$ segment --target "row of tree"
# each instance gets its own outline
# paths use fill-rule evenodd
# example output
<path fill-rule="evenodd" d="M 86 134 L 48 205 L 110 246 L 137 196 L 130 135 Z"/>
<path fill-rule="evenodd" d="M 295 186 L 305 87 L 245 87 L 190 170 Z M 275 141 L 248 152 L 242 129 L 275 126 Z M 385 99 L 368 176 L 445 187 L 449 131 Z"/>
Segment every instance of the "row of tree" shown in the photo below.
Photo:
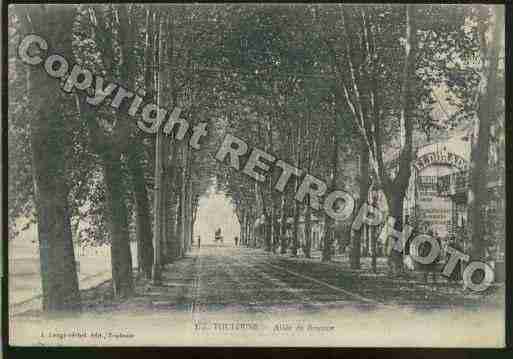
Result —
<path fill-rule="evenodd" d="M 469 202 L 473 258 L 483 258 L 485 246 L 482 218 L 488 199 L 485 172 L 489 164 L 490 128 L 501 128 L 504 78 L 500 58 L 503 50 L 504 16 L 502 8 L 493 6 L 389 5 L 324 5 L 314 6 L 291 5 L 282 7 L 257 7 L 245 13 L 234 37 L 242 43 L 235 59 L 226 56 L 242 70 L 238 80 L 240 98 L 227 115 L 228 130 L 297 167 L 326 181 L 328 185 L 349 191 L 357 198 L 356 210 L 368 200 L 370 188 L 383 192 L 388 214 L 397 219 L 395 227 L 401 231 L 405 196 L 411 181 L 411 165 L 418 147 L 458 128 L 474 123 L 471 163 L 471 183 Z M 300 216 L 304 219 L 304 256 L 310 257 L 312 238 L 312 212 L 325 223 L 322 248 L 322 260 L 330 260 L 337 229 L 342 229 L 341 236 L 351 237 L 351 267 L 359 269 L 362 233 L 334 223 L 321 212 L 311 211 L 308 197 L 303 204 L 293 200 L 301 182 L 298 178 L 282 195 L 272 190 L 280 170 L 265 183 L 255 183 L 245 176 L 227 170 L 219 172 L 221 188 L 233 199 L 241 225 L 242 242 L 250 243 L 255 221 L 262 214 L 264 246 L 267 251 L 288 251 L 296 257 L 300 245 L 298 235 Z M 440 107 L 451 107 L 450 113 L 440 117 L 435 111 Z M 292 219 L 291 243 L 287 243 L 288 218 Z M 371 247 L 376 248 L 376 238 L 371 238 Z M 445 96 L 441 105 L 436 93 Z M 391 152 L 397 153 L 391 166 Z"/>
<path fill-rule="evenodd" d="M 174 141 L 172 135 L 157 139 L 140 131 L 123 106 L 114 112 L 109 106 L 93 107 L 85 101 L 87 93 L 77 92 L 70 95 L 61 91 L 58 82 L 46 75 L 41 67 L 28 67 L 16 57 L 18 43 L 28 33 L 38 34 L 48 42 L 51 50 L 103 77 L 133 91 L 143 94 L 144 101 L 156 102 L 169 109 L 179 106 L 183 109 L 182 115 L 192 126 L 215 111 L 215 86 L 204 86 L 210 80 L 195 73 L 194 68 L 204 57 L 201 44 L 207 42 L 217 25 L 211 16 L 216 10 L 178 6 L 126 5 L 38 5 L 16 6 L 10 14 L 9 119 L 9 202 L 10 236 L 17 236 L 16 220 L 20 217 L 32 218 L 38 229 L 43 296 L 43 309 L 48 311 L 75 310 L 81 307 L 73 246 L 74 237 L 94 245 L 104 241 L 110 244 L 114 296 L 127 297 L 134 289 L 130 239 L 134 236 L 137 243 L 138 270 L 148 278 L 158 279 L 161 266 L 185 255 L 191 246 L 192 234 L 199 198 L 210 186 L 213 168 L 208 158 L 209 143 L 204 143 L 200 150 L 191 149 L 188 143 L 190 132 L 182 142 Z"/>
<path fill-rule="evenodd" d="M 429 138 L 471 120 L 479 127 L 472 158 L 473 174 L 471 203 L 473 256 L 482 257 L 480 214 L 486 202 L 486 185 L 479 174 L 486 170 L 491 127 L 497 123 L 503 81 L 501 59 L 504 11 L 498 6 L 392 5 L 194 5 L 106 4 L 102 5 L 16 5 L 9 14 L 9 227 L 12 238 L 18 233 L 17 218 L 24 217 L 37 221 L 45 311 L 76 310 L 80 303 L 72 239 L 84 242 L 108 242 L 111 247 L 113 289 L 115 296 L 129 296 L 133 290 L 133 270 L 129 242 L 132 235 L 137 243 L 138 271 L 159 284 L 161 266 L 183 256 L 190 249 L 199 199 L 214 183 L 231 198 L 240 223 L 242 244 L 255 244 L 255 221 L 264 218 L 264 249 L 298 256 L 301 245 L 298 234 L 300 217 L 305 219 L 305 243 L 301 248 L 308 258 L 311 252 L 313 216 L 325 220 L 322 259 L 329 261 L 338 224 L 311 208 L 308 196 L 302 204 L 294 199 L 302 179 L 296 175 L 281 194 L 272 189 L 280 173 L 275 172 L 262 184 L 213 160 L 213 154 L 226 133 L 232 133 L 263 150 L 338 189 L 357 195 L 356 209 L 367 199 L 371 187 L 383 191 L 390 215 L 401 219 L 406 190 L 411 177 L 411 162 L 423 134 Z M 156 136 L 143 133 L 127 115 L 128 108 L 93 107 L 86 103 L 83 91 L 69 94 L 60 91 L 59 83 L 45 75 L 41 67 L 26 67 L 15 55 L 21 37 L 32 32 L 46 39 L 55 53 L 133 91 L 167 109 L 182 108 L 181 116 L 192 125 L 208 120 L 209 136 L 197 151 L 189 146 L 188 137 L 179 142 L 159 131 Z M 434 91 L 442 87 L 453 109 L 452 116 L 442 119 L 432 114 L 437 104 Z M 346 232 L 351 241 L 351 266 L 360 267 L 360 232 Z M 391 169 L 385 157 L 392 151 L 398 152 L 398 167 Z M 292 222 L 291 244 L 286 234 L 288 222 Z"/>

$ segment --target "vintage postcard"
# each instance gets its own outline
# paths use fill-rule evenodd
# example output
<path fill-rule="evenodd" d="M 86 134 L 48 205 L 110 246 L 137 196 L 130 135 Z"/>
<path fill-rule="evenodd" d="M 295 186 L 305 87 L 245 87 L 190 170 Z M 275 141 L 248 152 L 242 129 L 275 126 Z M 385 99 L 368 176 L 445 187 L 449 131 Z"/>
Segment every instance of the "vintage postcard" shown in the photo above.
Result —
<path fill-rule="evenodd" d="M 8 271 L 9 345 L 18 346 L 142 346 L 505 347 L 505 146 L 504 5 L 468 5 L 414 4 L 145 4 L 131 3 L 75 4 L 11 4 L 3 18 L 8 22 L 8 108 L 7 112 L 8 190 Z"/>

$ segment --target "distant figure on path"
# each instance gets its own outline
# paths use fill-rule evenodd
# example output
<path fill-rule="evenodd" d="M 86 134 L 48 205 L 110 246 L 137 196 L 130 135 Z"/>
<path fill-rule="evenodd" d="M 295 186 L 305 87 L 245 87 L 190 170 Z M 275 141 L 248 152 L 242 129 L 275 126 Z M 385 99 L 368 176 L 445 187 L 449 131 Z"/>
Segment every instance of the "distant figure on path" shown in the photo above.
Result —
<path fill-rule="evenodd" d="M 201 238 L 199 235 L 197 239 L 198 244 L 198 248 L 200 248 L 201 244 Z"/>
<path fill-rule="evenodd" d="M 221 232 L 221 228 L 218 228 L 215 232 L 215 242 L 221 241 L 222 244 L 223 242 L 223 238 Z"/>
<path fill-rule="evenodd" d="M 235 246 L 238 246 L 238 238 L 236 235 L 234 239 L 235 243 Z"/>

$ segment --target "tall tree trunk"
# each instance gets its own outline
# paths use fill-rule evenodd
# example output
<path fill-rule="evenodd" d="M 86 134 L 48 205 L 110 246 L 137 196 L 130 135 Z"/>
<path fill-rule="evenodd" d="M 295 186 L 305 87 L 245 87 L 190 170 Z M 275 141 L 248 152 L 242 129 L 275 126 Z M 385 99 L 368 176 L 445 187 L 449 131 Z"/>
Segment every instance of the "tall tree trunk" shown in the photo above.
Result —
<path fill-rule="evenodd" d="M 370 248 L 369 241 L 368 233 L 369 227 L 367 226 L 363 226 L 361 236 L 362 234 L 362 251 L 361 255 L 364 257 L 368 257 L 369 255 Z"/>
<path fill-rule="evenodd" d="M 276 223 L 276 212 L 275 199 L 272 193 L 271 194 L 271 198 L 270 203 L 271 207 L 270 212 L 270 235 L 271 249 L 273 253 L 276 253 L 276 251 L 278 243 L 278 233 Z"/>
<path fill-rule="evenodd" d="M 180 173 L 180 188 L 179 192 L 180 202 L 180 209 L 179 213 L 180 221 L 180 228 L 179 233 L 178 240 L 180 244 L 180 257 L 184 257 L 187 250 L 187 245 L 186 241 L 188 224 L 187 226 L 187 186 L 188 182 L 187 175 L 187 164 L 188 160 L 187 158 L 188 154 L 186 145 L 183 143 L 180 145 L 182 154 L 181 159 L 182 165 Z"/>
<path fill-rule="evenodd" d="M 169 228 L 169 219 L 170 215 L 169 206 L 172 194 L 171 192 L 170 177 L 172 177 L 172 167 L 170 163 L 174 158 L 170 160 L 168 155 L 171 151 L 171 143 L 168 137 L 164 137 L 162 147 L 162 162 L 163 166 L 162 175 L 162 191 L 161 189 L 162 197 L 162 201 L 161 220 L 162 226 L 161 230 L 162 232 L 161 236 L 162 240 L 161 245 L 161 264 L 164 265 L 168 262 L 170 255 L 169 239 L 170 235 Z"/>
<path fill-rule="evenodd" d="M 245 229 L 246 235 L 246 246 L 250 247 L 252 245 L 251 228 L 251 221 L 253 221 L 253 218 L 251 214 L 251 212 L 248 208 L 247 212 L 247 216 Z"/>
<path fill-rule="evenodd" d="M 300 204 L 295 199 L 294 201 L 293 225 L 292 237 L 291 256 L 293 257 L 297 257 L 298 253 L 299 245 L 299 222 L 300 208 Z"/>
<path fill-rule="evenodd" d="M 166 262 L 170 263 L 175 260 L 179 257 L 179 246 L 177 238 L 177 234 L 178 226 L 177 227 L 179 201 L 175 191 L 170 192 L 169 210 L 170 216 L 168 217 L 169 227 L 168 233 L 169 233 L 168 241 L 169 255 Z"/>
<path fill-rule="evenodd" d="M 332 246 L 334 241 L 335 229 L 335 221 L 331 218 L 325 215 L 325 231 L 323 247 L 321 259 L 323 262 L 331 260 L 332 254 Z M 339 143 L 337 131 L 337 123 L 335 118 L 333 125 L 333 151 L 331 161 L 331 179 L 330 184 L 331 190 L 335 190 L 336 188 L 338 173 L 339 151 Z"/>
<path fill-rule="evenodd" d="M 168 216 L 169 194 L 170 196 L 167 177 L 168 175 L 168 169 L 164 165 L 162 176 L 162 183 L 161 181 L 162 189 L 161 191 L 162 195 L 161 224 L 161 265 L 164 265 L 168 256 Z M 165 160 L 166 148 L 164 143 L 162 155 Z"/>
<path fill-rule="evenodd" d="M 285 194 L 281 194 L 281 218 L 280 223 L 281 221 L 280 230 L 280 237 L 281 241 L 280 246 L 280 254 L 286 254 L 287 248 L 287 239 L 286 235 L 287 231 L 287 218 L 285 210 L 286 200 Z"/>
<path fill-rule="evenodd" d="M 189 164 L 189 170 L 187 186 L 187 250 L 189 251 L 191 250 L 192 242 L 192 215 L 193 217 L 192 208 L 192 186 L 191 175 L 192 171 L 191 166 L 192 166 L 192 162 L 190 159 Z"/>
<path fill-rule="evenodd" d="M 333 233 L 332 226 L 332 220 L 325 215 L 324 218 L 325 216 L 324 224 L 325 222 L 324 234 L 322 244 L 321 261 L 323 262 L 327 262 L 331 261 L 332 253 L 331 254 L 332 248 L 332 237 Z"/>
<path fill-rule="evenodd" d="M 113 290 L 115 296 L 125 297 L 131 294 L 133 290 L 132 265 L 132 259 L 129 239 L 128 224 L 128 212 L 125 201 L 126 190 L 123 182 L 122 155 L 126 150 L 128 139 L 128 126 L 125 119 L 118 112 L 114 130 L 119 137 L 114 139 L 103 131 L 95 117 L 97 114 L 94 108 L 85 101 L 85 96 L 75 96 L 79 114 L 87 124 L 89 132 L 90 142 L 94 152 L 101 158 L 107 199 L 108 224 L 111 241 L 111 258 Z M 106 58 L 111 59 L 111 54 L 105 49 L 112 50 L 107 46 L 101 48 L 102 53 L 106 54 Z M 101 19 L 103 15 L 101 10 L 93 9 Z M 121 22 L 125 23 L 127 19 L 121 14 Z M 123 51 L 130 47 L 123 42 Z M 124 61 L 122 66 L 128 66 Z M 122 53 L 120 57 L 125 58 Z"/>
<path fill-rule="evenodd" d="M 179 181 L 180 173 L 176 164 L 178 160 L 178 145 L 174 144 L 171 144 L 172 150 L 172 154 L 170 160 L 168 157 L 167 168 L 168 173 L 166 177 L 168 191 L 167 212 L 168 214 L 166 219 L 167 229 L 167 248 L 166 263 L 170 263 L 179 257 L 178 228 L 178 224 L 179 210 L 178 212 L 179 201 L 177 195 L 180 189 Z"/>
<path fill-rule="evenodd" d="M 176 248 L 176 252 L 177 258 L 181 258 L 184 254 L 183 243 L 182 238 L 183 232 L 182 219 L 183 221 L 182 210 L 183 203 L 182 199 L 183 197 L 181 192 L 177 192 L 176 195 L 177 200 L 176 201 L 176 232 L 175 230 L 176 236 L 175 240 Z M 180 173 L 177 177 L 178 183 L 177 181 L 178 188 L 181 188 L 182 177 L 181 172 L 182 171 L 179 167 L 178 169 Z"/>
<path fill-rule="evenodd" d="M 189 224 L 189 252 L 192 248 L 194 233 L 194 209 L 192 205 L 190 207 L 190 211 L 189 212 L 190 214 L 189 219 L 190 217 Z"/>
<path fill-rule="evenodd" d="M 162 264 L 165 265 L 173 261 L 173 253 L 175 249 L 173 243 L 174 234 L 173 221 L 174 217 L 172 204 L 174 195 L 173 190 L 172 178 L 171 171 L 171 166 L 166 169 L 165 181 L 166 185 L 165 210 L 166 215 L 163 219 L 165 230 L 164 242 L 165 252 Z"/>
<path fill-rule="evenodd" d="M 395 229 L 401 231 L 403 227 L 403 205 L 407 187 L 408 189 L 411 173 L 411 163 L 413 155 L 413 126 L 415 115 L 415 94 L 416 68 L 418 49 L 417 24 L 418 10 L 417 5 L 406 5 L 406 38 L 404 72 L 401 91 L 400 139 L 401 147 L 398 171 L 396 177 L 392 180 L 389 179 L 381 183 L 383 187 L 389 209 L 388 215 L 392 217 L 396 220 Z"/>
<path fill-rule="evenodd" d="M 400 193 L 389 194 L 387 197 L 386 195 L 389 211 L 388 215 L 395 219 L 395 223 L 394 228 L 398 231 L 402 231 L 403 227 L 403 214 L 404 200 L 405 192 Z M 402 259 L 398 264 L 401 271 L 402 269 Z M 391 250 L 388 254 L 390 256 L 393 254 Z"/>
<path fill-rule="evenodd" d="M 371 245 L 372 254 L 371 265 L 372 270 L 375 274 L 377 271 L 377 252 L 376 254 L 377 248 L 377 238 L 375 232 L 375 228 L 370 226 L 369 230 L 369 234 Z"/>
<path fill-rule="evenodd" d="M 402 215 L 402 204 L 405 192 L 409 184 L 411 173 L 411 163 L 413 155 L 413 126 L 415 119 L 416 98 L 415 94 L 416 86 L 416 70 L 418 47 L 417 27 L 418 5 L 405 5 L 406 21 L 405 51 L 400 98 L 400 134 L 399 138 L 401 146 L 397 176 L 393 180 L 389 175 L 383 158 L 382 111 L 380 98 L 379 83 L 382 79 L 378 71 L 371 71 L 367 75 L 371 78 L 370 83 L 362 83 L 360 75 L 356 77 L 358 70 L 353 62 L 353 58 L 360 56 L 353 53 L 350 40 L 345 43 L 345 49 L 347 53 L 345 66 L 349 68 L 350 76 L 347 81 L 341 71 L 342 64 L 338 63 L 337 74 L 345 89 L 350 88 L 354 93 L 354 98 L 340 86 L 338 89 L 340 96 L 345 98 L 347 106 L 351 109 L 354 124 L 356 125 L 368 151 L 370 151 L 370 164 L 378 186 L 383 189 L 391 211 L 390 215 Z M 343 34 L 351 39 L 355 34 L 349 11 L 342 10 Z M 360 249 L 360 233 L 353 234 L 351 240 L 354 253 L 353 266 L 358 267 L 357 253 Z M 375 55 L 368 40 L 372 36 L 367 29 L 362 35 L 364 40 L 367 44 L 366 56 L 370 62 Z M 336 52 L 330 45 L 330 51 L 336 62 Z M 360 13 L 365 17 L 365 10 Z M 367 95 L 363 98 L 361 94 Z"/>
<path fill-rule="evenodd" d="M 251 221 L 253 221 L 253 218 L 250 211 L 248 211 L 248 216 L 246 222 L 246 229 L 245 227 L 246 235 L 246 241 L 245 245 L 249 247 L 251 244 L 252 239 L 251 228 Z"/>
<path fill-rule="evenodd" d="M 128 220 L 123 181 L 123 176 L 121 162 L 121 158 L 119 152 L 114 151 L 104 154 L 103 159 L 104 182 L 105 182 L 109 222 L 109 229 L 111 240 L 111 260 L 114 295 L 120 297 L 125 297 L 130 295 L 133 290 L 132 265 L 128 228 Z"/>
<path fill-rule="evenodd" d="M 181 145 L 178 151 L 179 156 L 176 161 L 177 165 L 176 170 L 176 186 L 177 190 L 175 195 L 176 195 L 176 234 L 176 238 L 175 242 L 177 247 L 177 258 L 181 258 L 184 254 L 183 239 L 183 208 L 184 204 L 182 188 L 184 179 L 183 176 L 184 172 L 183 163 L 183 153 Z"/>
<path fill-rule="evenodd" d="M 193 203 L 193 208 L 192 210 L 193 212 L 191 224 L 191 233 L 192 233 L 191 237 L 192 239 L 191 246 L 193 246 L 195 242 L 194 241 L 194 228 L 196 223 L 198 212 L 198 203 L 199 199 L 197 194 L 195 194 L 195 197 Z"/>
<path fill-rule="evenodd" d="M 305 257 L 307 258 L 311 258 L 312 237 L 311 218 L 311 209 L 309 205 L 307 207 L 306 205 L 305 222 L 305 244 L 304 249 Z"/>
<path fill-rule="evenodd" d="M 265 251 L 270 252 L 271 252 L 272 248 L 272 218 L 270 213 L 268 213 L 272 211 L 268 210 L 265 210 L 265 215 L 264 213 L 265 220 L 265 224 L 264 229 L 265 227 L 264 234 L 264 247 Z"/>
<path fill-rule="evenodd" d="M 164 168 L 164 141 L 164 135 L 161 125 L 157 131 L 156 135 L 155 152 L 155 173 L 154 196 L 154 229 L 153 242 L 154 251 L 152 271 L 152 278 L 153 284 L 158 285 L 161 283 L 161 277 L 163 232 L 164 190 L 164 180 L 163 176 Z M 159 17 L 158 37 L 157 94 L 157 106 L 160 108 L 165 101 L 165 94 L 164 92 L 166 81 L 164 74 L 165 50 L 165 42 L 166 16 Z"/>
<path fill-rule="evenodd" d="M 359 162 L 359 197 L 358 204 L 354 209 L 359 210 L 364 203 L 366 203 L 370 186 L 370 178 L 369 155 L 368 149 L 364 146 L 361 146 Z M 363 225 L 359 230 L 355 231 L 351 230 L 351 240 L 350 263 L 350 267 L 353 269 L 360 269 L 361 245 L 361 240 L 364 227 Z"/>
<path fill-rule="evenodd" d="M 251 221 L 253 221 L 253 219 L 251 215 L 251 212 L 248 211 L 248 217 L 246 223 L 245 232 L 246 230 L 246 246 L 251 248 L 252 244 L 251 225 Z"/>
<path fill-rule="evenodd" d="M 189 172 L 188 159 L 189 155 L 188 148 L 186 144 L 182 144 L 183 155 L 183 165 L 181 187 L 181 227 L 182 225 L 181 233 L 182 235 L 180 239 L 182 248 L 182 257 L 185 256 L 188 249 L 187 239 L 188 235 L 188 184 L 188 170 Z"/>
<path fill-rule="evenodd" d="M 485 227 L 484 219 L 485 209 L 488 200 L 487 183 L 488 178 L 487 173 L 489 158 L 490 136 L 490 127 L 496 115 L 496 108 L 498 100 L 497 93 L 497 82 L 499 55 L 504 27 L 504 14 L 500 6 L 492 6 L 492 13 L 489 30 L 491 38 L 489 44 L 486 40 L 487 27 L 485 23 L 488 6 L 481 5 L 481 18 L 478 25 L 478 30 L 480 37 L 481 54 L 483 66 L 479 88 L 478 129 L 477 140 L 473 144 L 470 167 L 471 173 L 471 189 L 469 195 L 469 202 L 471 229 L 471 255 L 474 260 L 484 259 L 485 253 L 485 247 L 484 243 Z"/>
<path fill-rule="evenodd" d="M 48 185 L 37 179 L 38 186 L 37 204 L 38 232 L 41 273 L 43 296 L 43 310 L 48 312 L 65 311 L 80 311 L 80 298 L 76 268 L 76 264 L 71 233 L 71 225 L 68 211 L 67 194 L 48 191 Z M 47 167 L 43 164 L 33 167 L 38 173 L 41 167 Z M 64 187 L 59 187 L 58 192 L 63 191 Z"/>
<path fill-rule="evenodd" d="M 182 217 L 182 227 L 183 225 L 182 234 L 182 239 L 184 254 L 183 252 L 184 257 L 188 250 L 187 238 L 188 236 L 188 204 L 187 181 L 187 170 L 185 167 L 185 170 L 182 191 L 183 200 Z"/>
<path fill-rule="evenodd" d="M 255 220 L 253 216 L 253 212 L 250 208 L 248 211 L 247 231 L 247 245 L 250 246 L 254 247 L 254 243 L 255 237 L 253 231 L 253 225 Z"/>
<path fill-rule="evenodd" d="M 278 201 L 275 200 L 275 219 L 274 240 L 274 245 L 275 247 L 274 252 L 276 253 L 279 249 L 281 242 L 281 224 L 282 226 L 281 220 L 281 216 L 280 209 Z"/>
<path fill-rule="evenodd" d="M 248 241 L 247 232 L 248 223 L 249 219 L 249 214 L 247 210 L 242 210 L 242 221 L 240 231 L 241 234 L 240 243 L 244 245 L 247 245 Z"/>
<path fill-rule="evenodd" d="M 243 230 L 244 232 L 244 245 L 249 246 L 251 238 L 250 237 L 250 230 L 249 232 L 250 225 L 250 221 L 252 220 L 249 209 L 248 211 L 247 209 L 245 212 L 245 218 Z"/>
<path fill-rule="evenodd" d="M 144 169 L 137 155 L 137 152 L 128 150 L 128 166 L 131 173 L 132 179 L 136 217 L 136 235 L 137 249 L 139 272 L 144 273 L 147 279 L 151 279 L 151 272 L 153 260 L 153 251 L 150 207 L 144 174 Z"/>
<path fill-rule="evenodd" d="M 47 76 L 42 68 L 32 66 L 28 70 L 28 96 L 34 114 L 31 118 L 30 131 L 34 188 L 37 212 L 40 261 L 43 296 L 43 310 L 49 312 L 80 311 L 80 298 L 73 245 L 68 200 L 68 190 L 66 180 L 66 157 L 68 150 L 66 146 L 66 120 L 61 109 L 63 98 L 57 82 Z M 73 7 L 65 5 L 52 10 L 45 9 L 46 5 L 16 5 L 16 10 L 25 33 L 36 33 L 48 41 L 53 50 L 65 56 L 71 55 L 72 38 L 68 31 L 74 19 L 75 11 Z"/>
<path fill-rule="evenodd" d="M 239 241 L 240 245 L 246 245 L 247 239 L 247 230 L 246 232 L 248 217 L 247 211 L 244 210 L 242 215 L 243 219 L 240 230 L 240 236 Z"/>

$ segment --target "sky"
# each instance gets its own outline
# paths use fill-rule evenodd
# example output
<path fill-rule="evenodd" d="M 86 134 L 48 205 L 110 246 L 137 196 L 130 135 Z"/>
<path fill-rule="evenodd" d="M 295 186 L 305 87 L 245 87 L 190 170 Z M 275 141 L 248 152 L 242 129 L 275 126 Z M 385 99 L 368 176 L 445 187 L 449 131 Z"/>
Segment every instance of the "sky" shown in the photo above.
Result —
<path fill-rule="evenodd" d="M 197 217 L 194 228 L 194 242 L 199 234 L 203 243 L 213 243 L 215 230 L 220 227 L 223 235 L 225 244 L 232 244 L 235 236 L 240 237 L 240 227 L 233 207 L 228 198 L 222 193 L 216 193 L 211 189 L 208 194 L 200 199 Z"/>

